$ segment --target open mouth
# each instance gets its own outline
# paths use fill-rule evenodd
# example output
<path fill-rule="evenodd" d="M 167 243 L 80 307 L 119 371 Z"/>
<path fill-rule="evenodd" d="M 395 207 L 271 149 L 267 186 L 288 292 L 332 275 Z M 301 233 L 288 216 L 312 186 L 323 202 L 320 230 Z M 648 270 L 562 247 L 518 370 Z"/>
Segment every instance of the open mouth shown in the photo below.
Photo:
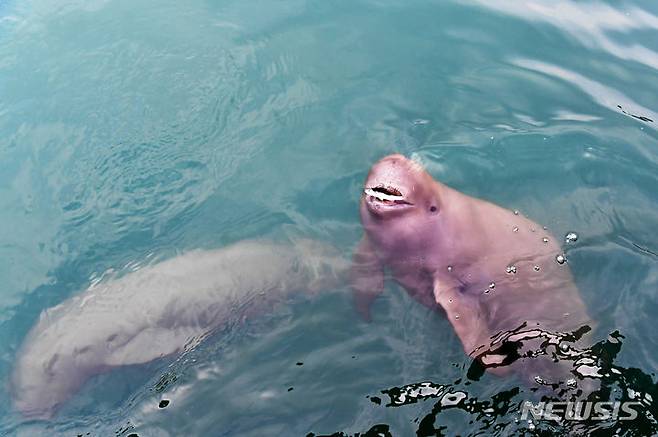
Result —
<path fill-rule="evenodd" d="M 364 189 L 364 193 L 368 196 L 371 201 L 377 202 L 386 205 L 412 205 L 411 203 L 405 200 L 405 198 L 397 188 L 388 186 L 379 186 L 375 187 Z"/>

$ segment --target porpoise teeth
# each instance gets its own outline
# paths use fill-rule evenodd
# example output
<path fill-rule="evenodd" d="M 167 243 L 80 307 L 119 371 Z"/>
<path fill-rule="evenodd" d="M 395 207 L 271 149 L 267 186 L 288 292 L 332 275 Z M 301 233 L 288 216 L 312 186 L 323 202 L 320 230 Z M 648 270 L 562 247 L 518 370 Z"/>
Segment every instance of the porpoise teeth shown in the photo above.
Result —
<path fill-rule="evenodd" d="M 391 195 L 376 191 L 370 188 L 367 188 L 363 190 L 366 195 L 374 197 L 382 201 L 402 201 L 404 200 L 404 196 Z"/>

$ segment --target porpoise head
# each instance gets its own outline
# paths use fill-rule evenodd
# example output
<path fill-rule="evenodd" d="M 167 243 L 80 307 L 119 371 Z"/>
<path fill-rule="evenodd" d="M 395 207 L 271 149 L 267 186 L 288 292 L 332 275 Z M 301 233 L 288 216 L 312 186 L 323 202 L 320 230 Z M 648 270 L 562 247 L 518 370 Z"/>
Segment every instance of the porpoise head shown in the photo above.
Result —
<path fill-rule="evenodd" d="M 397 249 L 402 244 L 407 247 L 422 243 L 419 239 L 426 235 L 427 227 L 433 225 L 440 214 L 441 208 L 438 185 L 420 164 L 399 154 L 394 154 L 385 157 L 372 166 L 364 185 L 360 209 L 361 220 L 368 237 L 381 248 Z"/>

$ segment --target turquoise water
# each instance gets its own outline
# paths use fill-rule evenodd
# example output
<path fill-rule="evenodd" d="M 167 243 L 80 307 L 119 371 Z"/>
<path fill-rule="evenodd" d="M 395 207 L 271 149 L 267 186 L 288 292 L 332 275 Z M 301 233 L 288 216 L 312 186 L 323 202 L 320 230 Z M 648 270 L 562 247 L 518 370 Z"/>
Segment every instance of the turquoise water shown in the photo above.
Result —
<path fill-rule="evenodd" d="M 163 259 L 192 248 L 214 248 L 247 238 L 295 233 L 333 242 L 349 255 L 361 233 L 357 213 L 360 185 L 371 163 L 394 150 L 421 160 L 434 177 L 462 191 L 521 211 L 559 236 L 575 230 L 580 238 L 566 249 L 570 265 L 602 339 L 616 330 L 624 336 L 615 364 L 634 371 L 626 376 L 657 396 L 658 340 L 654 334 L 658 303 L 658 4 L 651 2 L 554 2 L 498 0 L 464 2 L 383 0 L 339 2 L 313 1 L 67 1 L 0 2 L 0 260 L 0 380 L 7 382 L 18 347 L 42 310 L 57 304 L 109 270 L 124 272 L 153 258 Z M 383 390 L 424 381 L 447 385 L 464 378 L 470 363 L 446 320 L 414 302 L 392 283 L 376 303 L 371 324 L 358 320 L 345 289 L 294 302 L 251 324 L 211 338 L 187 356 L 119 370 L 92 380 L 52 422 L 27 421 L 11 410 L 9 401 L 0 404 L 0 433 L 26 435 L 252 436 L 360 433 L 384 423 L 393 435 L 415 435 L 435 404 L 431 399 L 396 408 L 370 401 Z M 450 411 L 437 419 L 449 436 L 494 429 L 466 411 Z M 515 386 L 511 381 L 486 375 L 467 388 L 482 400 Z M 515 433 L 514 413 L 500 414 L 496 423 L 512 423 L 499 433 Z M 167 408 L 157 408 L 162 398 L 171 401 Z"/>

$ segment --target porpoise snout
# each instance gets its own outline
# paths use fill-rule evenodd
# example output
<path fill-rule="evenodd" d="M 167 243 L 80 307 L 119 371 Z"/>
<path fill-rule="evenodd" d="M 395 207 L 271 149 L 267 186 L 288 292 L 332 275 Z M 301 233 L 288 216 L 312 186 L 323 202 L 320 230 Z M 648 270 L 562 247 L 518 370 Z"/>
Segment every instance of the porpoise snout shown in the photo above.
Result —
<path fill-rule="evenodd" d="M 385 157 L 372 166 L 363 188 L 364 201 L 369 211 L 378 215 L 394 211 L 400 211 L 414 205 L 411 198 L 416 178 L 416 164 L 400 154 L 393 154 Z"/>

